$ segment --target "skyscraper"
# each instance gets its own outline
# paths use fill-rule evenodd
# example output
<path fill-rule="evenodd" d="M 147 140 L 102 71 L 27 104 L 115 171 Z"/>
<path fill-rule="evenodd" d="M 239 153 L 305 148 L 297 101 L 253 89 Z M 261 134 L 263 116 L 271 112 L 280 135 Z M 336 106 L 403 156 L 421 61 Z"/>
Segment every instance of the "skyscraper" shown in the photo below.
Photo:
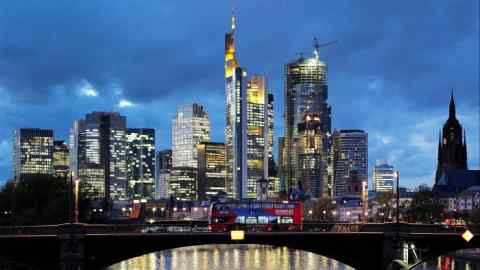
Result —
<path fill-rule="evenodd" d="M 54 140 L 53 158 L 54 176 L 58 178 L 66 179 L 70 177 L 69 172 L 69 150 L 67 144 L 62 140 Z"/>
<path fill-rule="evenodd" d="M 373 190 L 376 192 L 394 192 L 395 180 L 395 173 L 393 165 L 389 165 L 387 161 L 378 160 L 375 165 L 373 171 Z"/>
<path fill-rule="evenodd" d="M 13 158 L 14 166 L 14 177 L 16 181 L 20 181 L 24 177 L 31 175 L 53 175 L 53 130 L 49 129 L 24 128 L 14 130 Z"/>
<path fill-rule="evenodd" d="M 168 190 L 168 180 L 172 167 L 172 150 L 168 149 L 164 150 L 158 152 L 156 158 L 156 183 L 155 187 L 156 199 L 167 198 L 169 193 Z"/>
<path fill-rule="evenodd" d="M 115 112 L 94 112 L 86 115 L 84 119 L 76 120 L 71 131 L 70 137 L 71 155 L 71 163 L 74 177 L 86 184 L 90 196 L 95 197 L 105 197 L 114 200 L 124 200 L 128 199 L 127 192 L 127 153 L 126 130 L 126 118 Z"/>
<path fill-rule="evenodd" d="M 133 129 L 129 128 L 126 135 L 127 145 L 127 168 L 128 190 L 128 194 L 131 199 L 145 199 L 149 200 L 154 198 L 155 182 L 155 130 L 146 128 L 138 129 Z"/>
<path fill-rule="evenodd" d="M 268 153 L 268 189 L 269 197 L 276 197 L 279 195 L 281 188 L 280 180 L 280 176 L 278 172 L 278 168 L 275 162 L 273 153 L 275 132 L 274 125 L 274 94 L 268 94 L 267 112 L 268 118 L 267 117 L 268 125 L 268 149 L 267 147 Z"/>
<path fill-rule="evenodd" d="M 210 141 L 210 122 L 207 114 L 202 105 L 194 103 L 192 104 L 183 105 L 178 107 L 176 118 L 172 120 L 172 163 L 173 167 L 184 167 L 197 168 L 197 161 L 196 144 Z"/>
<path fill-rule="evenodd" d="M 231 24 L 231 31 L 225 35 L 225 83 L 226 105 L 226 122 L 225 133 L 227 178 L 226 185 L 227 192 L 230 197 L 241 198 L 243 190 L 242 182 L 246 182 L 246 171 L 247 167 L 246 152 L 246 108 L 244 100 L 246 99 L 245 88 L 243 81 L 243 77 L 247 74 L 239 66 L 236 56 L 235 41 L 236 18 L 232 13 Z"/>
<path fill-rule="evenodd" d="M 438 159 L 435 183 L 436 185 L 444 170 L 449 169 L 461 169 L 466 170 L 468 169 L 467 158 L 467 148 L 465 131 L 456 117 L 456 112 L 455 103 L 452 90 L 451 98 L 449 106 L 449 117 L 443 126 L 442 131 L 439 136 L 438 151 Z"/>
<path fill-rule="evenodd" d="M 362 196 L 363 183 L 368 181 L 368 134 L 362 130 L 335 130 L 333 134 L 333 159 L 334 181 L 333 193 L 334 197 L 351 196 Z"/>
<path fill-rule="evenodd" d="M 253 75 L 247 85 L 247 126 L 246 130 L 247 136 L 246 150 L 247 164 L 247 170 L 242 173 L 242 181 L 238 183 L 241 191 L 241 198 L 257 198 L 257 182 L 261 179 L 268 180 L 268 155 L 269 151 L 268 138 L 269 133 L 268 128 L 268 111 L 267 107 L 268 103 L 267 96 L 266 80 L 263 76 Z"/>
<path fill-rule="evenodd" d="M 231 26 L 231 31 L 226 34 L 225 39 L 225 82 L 226 104 L 226 122 L 225 135 L 227 170 L 227 192 L 231 197 L 240 198 L 256 198 L 257 181 L 263 178 L 268 180 L 268 95 L 266 85 L 266 81 L 263 76 L 255 75 L 245 84 L 244 78 L 246 74 L 245 70 L 240 67 L 235 55 L 235 42 L 236 18 L 232 13 Z"/>
<path fill-rule="evenodd" d="M 311 168 L 317 172 L 305 172 L 306 168 L 300 169 L 300 164 L 307 164 L 308 160 L 298 160 L 304 157 L 298 155 L 299 147 L 299 133 L 298 128 L 306 118 L 306 114 L 314 114 L 319 119 L 317 132 L 323 137 L 323 142 L 316 145 L 322 148 L 314 151 L 319 151 L 326 156 L 331 144 L 330 136 L 331 130 L 331 108 L 327 101 L 328 97 L 327 74 L 327 64 L 319 59 L 319 45 L 315 42 L 314 56 L 307 58 L 301 57 L 292 62 L 285 65 L 285 105 L 284 118 L 285 122 L 284 126 L 285 130 L 284 134 L 285 138 L 285 157 L 283 167 L 283 174 L 287 189 L 298 187 L 300 179 L 300 174 L 318 174 L 319 179 L 323 179 L 326 172 L 318 171 L 318 168 Z"/>
<path fill-rule="evenodd" d="M 296 152 L 298 159 L 298 181 L 300 189 L 309 197 L 314 198 L 318 198 L 329 197 L 326 169 L 327 169 L 327 153 L 324 146 L 323 147 L 325 137 L 322 129 L 319 115 L 314 113 L 307 113 L 297 127 L 297 147 Z"/>
<path fill-rule="evenodd" d="M 197 144 L 198 161 L 197 172 L 198 197 L 200 200 L 204 200 L 219 193 L 225 192 L 226 169 L 225 164 L 225 143 L 205 142 Z"/>
<path fill-rule="evenodd" d="M 283 167 L 285 163 L 285 139 L 282 135 L 282 137 L 278 137 L 278 173 L 280 180 L 280 192 L 286 192 L 286 187 L 284 175 L 284 167 Z"/>

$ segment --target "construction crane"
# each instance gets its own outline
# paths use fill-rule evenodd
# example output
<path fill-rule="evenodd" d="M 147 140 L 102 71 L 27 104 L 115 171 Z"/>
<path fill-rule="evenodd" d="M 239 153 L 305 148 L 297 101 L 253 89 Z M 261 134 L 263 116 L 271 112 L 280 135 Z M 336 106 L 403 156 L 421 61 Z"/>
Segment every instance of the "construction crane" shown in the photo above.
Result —
<path fill-rule="evenodd" d="M 329 42 L 321 44 L 318 43 L 318 39 L 316 38 L 314 38 L 314 52 L 316 59 L 319 59 L 319 52 L 321 47 L 324 47 L 338 43 L 338 40 L 336 40 Z"/>

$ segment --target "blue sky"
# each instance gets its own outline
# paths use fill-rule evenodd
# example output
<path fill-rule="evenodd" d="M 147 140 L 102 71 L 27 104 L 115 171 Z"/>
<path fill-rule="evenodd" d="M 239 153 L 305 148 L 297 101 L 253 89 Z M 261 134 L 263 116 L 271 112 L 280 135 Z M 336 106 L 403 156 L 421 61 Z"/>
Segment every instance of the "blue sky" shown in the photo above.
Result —
<path fill-rule="evenodd" d="M 401 171 L 402 181 L 407 187 L 432 182 L 436 164 L 436 148 L 439 130 L 447 117 L 450 91 L 454 88 L 458 117 L 467 131 L 469 167 L 479 169 L 479 1 L 327 1 L 247 0 L 236 3 L 238 52 L 240 63 L 251 74 L 264 74 L 276 99 L 276 136 L 283 134 L 283 65 L 302 53 L 311 54 L 313 36 L 323 42 L 339 40 L 338 44 L 321 49 L 320 57 L 328 63 L 329 102 L 332 106 L 333 128 L 362 128 L 369 133 L 369 160 L 371 169 L 376 159 L 387 159 Z M 118 111 L 127 116 L 129 127 L 149 127 L 157 129 L 157 149 L 170 148 L 170 124 L 178 104 L 197 102 L 204 104 L 212 122 L 212 136 L 215 141 L 223 141 L 224 113 L 223 51 L 224 33 L 229 30 L 230 1 L 163 0 L 159 1 L 32 1 L 0 1 L 0 182 L 12 177 L 12 129 L 20 127 L 54 128 L 57 139 L 65 139 L 73 121 L 94 110 Z"/>

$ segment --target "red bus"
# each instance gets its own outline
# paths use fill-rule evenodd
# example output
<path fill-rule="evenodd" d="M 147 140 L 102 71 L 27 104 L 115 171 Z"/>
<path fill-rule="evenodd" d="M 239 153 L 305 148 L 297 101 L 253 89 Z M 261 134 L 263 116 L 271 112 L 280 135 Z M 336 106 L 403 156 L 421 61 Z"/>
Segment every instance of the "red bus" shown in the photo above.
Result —
<path fill-rule="evenodd" d="M 253 231 L 290 231 L 301 230 L 303 211 L 303 205 L 301 202 L 275 201 L 233 201 L 229 202 L 213 202 L 210 204 L 209 217 L 209 231 L 214 232 L 225 232 L 234 229 L 241 229 Z"/>

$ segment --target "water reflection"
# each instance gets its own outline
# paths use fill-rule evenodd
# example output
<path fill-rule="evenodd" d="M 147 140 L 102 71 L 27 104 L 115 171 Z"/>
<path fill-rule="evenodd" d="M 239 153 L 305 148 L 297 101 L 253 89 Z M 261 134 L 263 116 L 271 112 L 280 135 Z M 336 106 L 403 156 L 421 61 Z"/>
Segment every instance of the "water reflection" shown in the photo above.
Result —
<path fill-rule="evenodd" d="M 289 249 L 285 247 L 276 247 L 257 245 L 208 245 L 204 246 L 195 246 L 163 251 L 146 255 L 122 262 L 108 268 L 108 270 L 217 270 L 229 269 L 246 270 L 254 269 L 269 270 L 296 269 L 313 270 L 349 270 L 353 269 L 334 260 L 308 252 Z"/>
<path fill-rule="evenodd" d="M 349 270 L 353 269 L 337 261 L 312 253 L 299 250 L 295 250 L 284 247 L 276 247 L 257 245 L 205 245 L 168 250 L 149 254 L 128 260 L 108 268 L 108 270 L 220 270 L 228 269 L 245 270 L 255 269 L 268 270 L 296 269 L 313 270 Z M 414 270 L 480 270 L 480 260 L 465 259 L 465 252 L 462 256 L 443 256 L 420 265 Z M 480 249 L 473 253 L 480 254 Z"/>

